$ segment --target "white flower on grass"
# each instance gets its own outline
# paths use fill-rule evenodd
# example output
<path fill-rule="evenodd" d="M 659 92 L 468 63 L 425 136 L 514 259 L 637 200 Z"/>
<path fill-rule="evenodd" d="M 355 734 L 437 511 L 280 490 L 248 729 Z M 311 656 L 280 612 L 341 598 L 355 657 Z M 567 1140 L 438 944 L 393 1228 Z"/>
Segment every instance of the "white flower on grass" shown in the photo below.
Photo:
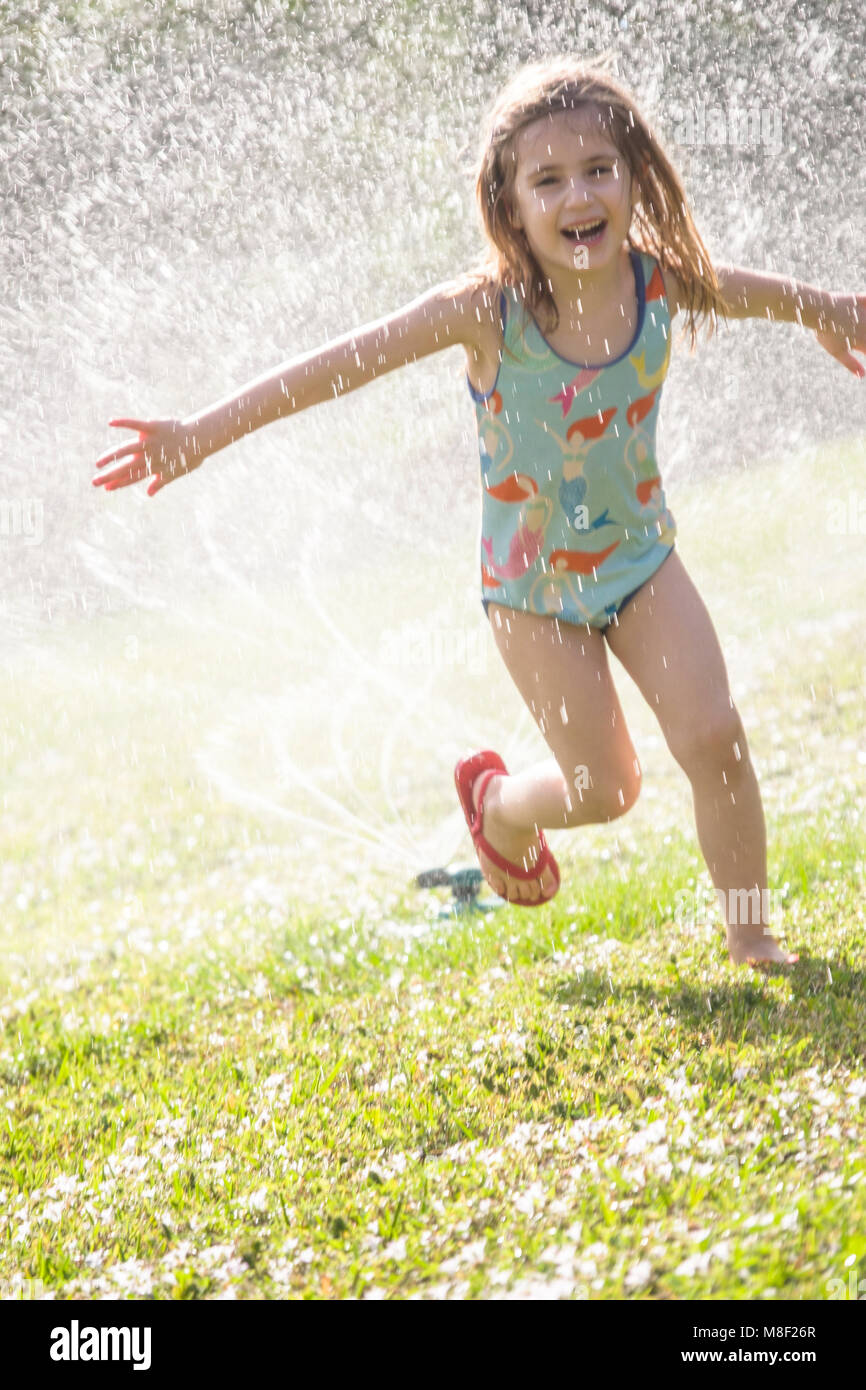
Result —
<path fill-rule="evenodd" d="M 154 1272 L 142 1261 L 133 1258 L 122 1262 L 106 1270 L 106 1274 L 111 1284 L 117 1289 L 124 1293 L 141 1296 L 145 1296 L 151 1292 L 154 1284 Z"/>
<path fill-rule="evenodd" d="M 625 1151 L 627 1155 L 634 1156 L 642 1154 L 647 1150 L 660 1145 L 666 1140 L 666 1123 L 662 1118 L 653 1122 L 643 1129 L 630 1136 L 625 1145 Z"/>
<path fill-rule="evenodd" d="M 666 1094 L 676 1100 L 681 1100 L 690 1098 L 696 1094 L 698 1090 L 697 1086 L 689 1083 L 685 1075 L 684 1068 L 680 1068 L 674 1077 L 666 1078 L 661 1078 L 660 1083 Z"/>
<path fill-rule="evenodd" d="M 514 1198 L 512 1204 L 515 1210 L 527 1216 L 532 1217 L 538 1207 L 544 1204 L 544 1187 L 539 1181 L 531 1184 L 525 1191 Z"/>
<path fill-rule="evenodd" d="M 56 1198 L 64 1196 L 74 1195 L 81 1191 L 85 1185 L 76 1178 L 71 1176 L 59 1175 L 46 1190 L 46 1195 Z"/>
<path fill-rule="evenodd" d="M 832 1090 L 825 1087 L 818 1087 L 812 1091 L 811 1097 L 817 1109 L 828 1110 L 835 1108 L 839 1101 L 839 1096 Z"/>
<path fill-rule="evenodd" d="M 118 1169 L 125 1176 L 132 1176 L 143 1171 L 148 1165 L 149 1160 L 147 1156 L 143 1155 L 129 1154 L 129 1156 L 122 1158 L 118 1161 Z"/>
<path fill-rule="evenodd" d="M 56 1222 L 60 1220 L 64 1211 L 64 1206 L 62 1202 L 54 1202 L 48 1201 L 43 1207 L 41 1214 L 41 1219 L 48 1222 Z"/>
<path fill-rule="evenodd" d="M 484 1261 L 486 1250 L 486 1240 L 482 1238 L 473 1242 L 469 1242 L 463 1249 L 462 1255 L 464 1265 L 468 1266 L 477 1264 Z"/>
<path fill-rule="evenodd" d="M 190 1241 L 180 1241 L 166 1252 L 161 1261 L 161 1266 L 167 1270 L 173 1270 L 190 1262 L 191 1258 L 195 1252 L 195 1246 Z"/>
<path fill-rule="evenodd" d="M 694 1277 L 699 1274 L 705 1274 L 711 1261 L 710 1251 L 696 1253 L 681 1261 L 674 1271 L 675 1275 L 686 1278 Z"/>
<path fill-rule="evenodd" d="M 540 1262 L 552 1264 L 560 1268 L 564 1266 L 572 1266 L 576 1255 L 576 1250 L 574 1245 L 567 1244 L 559 1246 L 551 1244 L 539 1256 Z"/>
<path fill-rule="evenodd" d="M 423 1298 L 426 1300 L 445 1301 L 451 1297 L 454 1286 L 445 1282 L 428 1286 L 423 1294 L 419 1293 L 410 1295 L 410 1299 L 414 1301 Z"/>
<path fill-rule="evenodd" d="M 731 1240 L 723 1239 L 705 1251 L 696 1253 L 688 1257 L 677 1266 L 674 1273 L 682 1277 L 692 1277 L 705 1274 L 713 1260 L 717 1260 L 723 1263 L 731 1259 L 732 1245 Z"/>
<path fill-rule="evenodd" d="M 441 1263 L 440 1268 L 441 1272 L 448 1274 L 453 1274 L 472 1265 L 477 1265 L 485 1259 L 486 1242 L 483 1238 L 474 1242 L 469 1242 L 453 1257 Z"/>
<path fill-rule="evenodd" d="M 406 1259 L 407 1253 L 407 1245 L 405 1237 L 401 1237 L 391 1241 L 383 1248 L 381 1253 L 384 1258 L 396 1261 L 401 1261 Z"/>
<path fill-rule="evenodd" d="M 214 1245 L 193 1253 L 193 1261 L 204 1274 L 211 1274 L 219 1263 L 230 1257 L 234 1252 L 234 1247 L 230 1244 L 223 1243 Z"/>
<path fill-rule="evenodd" d="M 450 1146 L 441 1152 L 440 1159 L 445 1160 L 457 1166 L 464 1164 L 470 1161 L 479 1148 L 479 1140 L 472 1140 L 458 1143 Z"/>
<path fill-rule="evenodd" d="M 287 1285 L 291 1283 L 292 1273 L 292 1267 L 282 1259 L 268 1266 L 267 1273 L 274 1283 L 281 1285 Z"/>
<path fill-rule="evenodd" d="M 560 1277 L 550 1280 L 531 1278 L 521 1280 L 508 1291 L 491 1295 L 497 1301 L 551 1301 L 576 1298 L 585 1300 L 588 1296 L 587 1290 L 569 1277 Z"/>
<path fill-rule="evenodd" d="M 544 1147 L 550 1147 L 549 1142 L 545 1143 L 549 1128 L 549 1124 L 534 1122 L 525 1122 L 517 1125 L 504 1141 L 505 1145 L 519 1151 L 523 1151 L 530 1147 L 538 1150 Z"/>
<path fill-rule="evenodd" d="M 746 1217 L 742 1222 L 742 1230 L 748 1230 L 758 1227 L 760 1228 L 774 1225 L 776 1219 L 774 1214 L 770 1212 L 762 1212 Z"/>
<path fill-rule="evenodd" d="M 373 1089 L 373 1094 L 385 1094 L 392 1090 L 399 1089 L 406 1086 L 406 1076 L 402 1073 L 397 1073 L 389 1079 L 391 1080 L 386 1079 L 377 1084 Z"/>
<path fill-rule="evenodd" d="M 652 1277 L 652 1266 L 649 1260 L 641 1260 L 632 1265 L 626 1274 L 624 1281 L 624 1288 L 631 1292 L 645 1287 L 650 1281 Z"/>
<path fill-rule="evenodd" d="M 251 1211 L 263 1213 L 267 1212 L 269 1204 L 268 1197 L 268 1193 L 266 1188 L 259 1188 L 247 1198 L 246 1203 L 247 1208 Z"/>

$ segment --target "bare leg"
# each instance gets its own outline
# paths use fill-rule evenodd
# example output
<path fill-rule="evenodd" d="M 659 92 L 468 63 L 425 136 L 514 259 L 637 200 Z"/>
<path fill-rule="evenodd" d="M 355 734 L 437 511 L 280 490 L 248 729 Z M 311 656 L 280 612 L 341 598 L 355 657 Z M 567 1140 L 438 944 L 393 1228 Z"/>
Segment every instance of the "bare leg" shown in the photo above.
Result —
<path fill-rule="evenodd" d="M 611 649 L 631 675 L 658 718 L 669 747 L 691 781 L 699 842 L 724 911 L 730 955 L 736 962 L 792 961 L 769 932 L 765 824 L 761 798 L 743 727 L 732 698 L 722 652 L 710 617 L 678 554 L 673 552 L 650 582 L 641 589 L 606 634 Z"/>
<path fill-rule="evenodd" d="M 484 834 L 494 849 L 512 861 L 530 868 L 538 856 L 537 829 L 568 827 L 611 819 L 633 805 L 640 787 L 640 772 L 611 675 L 602 632 L 491 604 L 489 614 L 495 641 L 509 671 L 553 754 L 553 759 L 512 776 L 492 778 L 484 802 Z M 554 886 L 548 870 L 540 883 L 509 878 L 483 855 L 479 858 L 488 883 L 503 896 L 531 901 Z"/>

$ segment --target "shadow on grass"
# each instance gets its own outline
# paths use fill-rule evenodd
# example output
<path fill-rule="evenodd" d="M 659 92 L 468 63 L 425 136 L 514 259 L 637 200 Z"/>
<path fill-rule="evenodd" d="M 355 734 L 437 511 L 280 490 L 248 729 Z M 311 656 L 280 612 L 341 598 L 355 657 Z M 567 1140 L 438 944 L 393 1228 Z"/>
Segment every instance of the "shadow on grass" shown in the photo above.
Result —
<path fill-rule="evenodd" d="M 582 1011 L 584 1023 L 593 1024 L 586 1011 L 612 1007 L 620 1014 L 635 1006 L 657 1030 L 659 1010 L 681 1028 L 694 1033 L 695 1044 L 734 1042 L 740 1044 L 783 1039 L 791 1044 L 810 1043 L 809 1064 L 861 1059 L 866 1048 L 866 971 L 856 965 L 819 956 L 804 956 L 796 966 L 767 977 L 741 970 L 727 982 L 701 986 L 692 982 L 672 961 L 668 968 L 668 980 L 662 983 L 618 982 L 610 972 L 587 970 L 579 979 L 559 984 L 551 993 L 557 1002 Z M 772 986 L 774 981 L 784 982 L 784 995 Z M 670 1037 L 671 1051 L 683 1041 Z"/>

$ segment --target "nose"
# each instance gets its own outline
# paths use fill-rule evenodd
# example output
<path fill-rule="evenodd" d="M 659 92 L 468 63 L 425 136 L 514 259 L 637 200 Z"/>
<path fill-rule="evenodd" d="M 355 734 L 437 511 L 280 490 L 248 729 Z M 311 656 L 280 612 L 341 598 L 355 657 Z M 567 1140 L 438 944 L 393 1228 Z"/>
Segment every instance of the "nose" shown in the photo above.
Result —
<path fill-rule="evenodd" d="M 580 176 L 575 175 L 569 180 L 566 197 L 567 204 L 584 205 L 590 201 L 591 195 L 588 183 Z"/>

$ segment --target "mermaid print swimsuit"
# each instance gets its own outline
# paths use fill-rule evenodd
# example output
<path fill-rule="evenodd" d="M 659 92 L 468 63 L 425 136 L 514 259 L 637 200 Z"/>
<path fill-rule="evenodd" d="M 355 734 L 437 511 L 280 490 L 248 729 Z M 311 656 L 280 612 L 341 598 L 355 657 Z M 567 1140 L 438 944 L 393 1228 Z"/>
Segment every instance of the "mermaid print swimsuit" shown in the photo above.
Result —
<path fill-rule="evenodd" d="M 500 294 L 504 346 L 496 382 L 488 394 L 479 394 L 466 377 L 476 410 L 482 481 L 481 553 L 482 603 L 491 603 L 603 629 L 668 557 L 675 544 L 676 524 L 666 505 L 656 454 L 656 425 L 662 387 L 670 357 L 670 319 L 660 267 L 651 255 L 630 250 L 639 314 L 632 344 L 617 358 L 597 366 L 569 362 L 551 348 L 514 287 Z"/>

